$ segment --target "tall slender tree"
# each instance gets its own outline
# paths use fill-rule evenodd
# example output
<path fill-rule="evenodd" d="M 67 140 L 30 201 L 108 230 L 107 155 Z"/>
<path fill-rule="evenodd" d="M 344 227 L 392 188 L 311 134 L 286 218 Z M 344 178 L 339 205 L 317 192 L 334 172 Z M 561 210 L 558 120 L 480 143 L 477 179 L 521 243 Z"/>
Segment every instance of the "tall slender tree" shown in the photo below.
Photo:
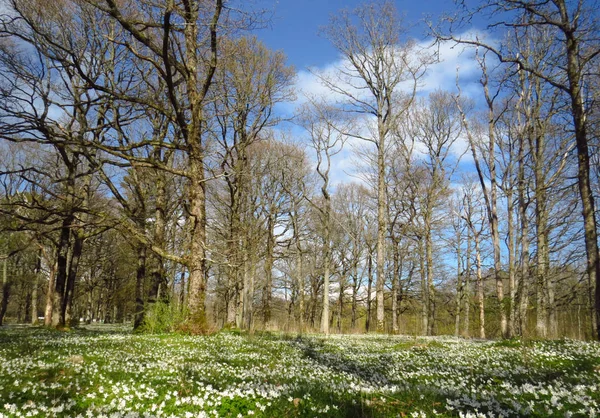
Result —
<path fill-rule="evenodd" d="M 449 26 L 442 30 L 434 30 L 439 39 L 450 40 L 483 48 L 495 56 L 500 62 L 515 66 L 519 70 L 527 72 L 549 84 L 563 95 L 568 100 L 577 153 L 577 176 L 584 228 L 584 239 L 586 251 L 586 269 L 590 282 L 595 284 L 595 296 L 593 322 L 597 339 L 600 339 L 600 259 L 594 197 L 590 175 L 590 149 L 589 126 L 587 118 L 591 110 L 588 98 L 585 93 L 586 78 L 600 58 L 600 43 L 597 36 L 599 21 L 596 2 L 559 0 L 535 2 L 516 0 L 487 0 L 474 6 L 465 1 L 460 2 L 462 19 L 448 19 Z M 555 41 L 551 59 L 554 65 L 541 68 L 532 65 L 506 42 L 496 44 L 488 43 L 478 38 L 470 38 L 458 36 L 461 30 L 458 26 L 479 13 L 485 13 L 490 17 L 489 30 L 512 29 L 508 34 L 509 38 L 522 38 L 542 28 L 550 28 L 553 34 Z"/>
<path fill-rule="evenodd" d="M 424 56 L 419 55 L 414 41 L 399 38 L 405 32 L 393 3 L 376 1 L 359 6 L 351 11 L 343 10 L 331 19 L 325 33 L 335 48 L 341 53 L 343 61 L 332 77 L 321 74 L 320 78 L 327 87 L 345 100 L 344 106 L 350 111 L 369 116 L 366 122 L 369 126 L 363 135 L 353 131 L 347 134 L 372 143 L 376 149 L 377 183 L 377 223 L 378 227 L 376 267 L 377 271 L 376 293 L 377 309 L 377 331 L 384 332 L 384 294 L 387 221 L 385 173 L 386 154 L 394 125 L 406 112 L 416 93 L 418 81 L 424 73 L 427 61 Z M 401 85 L 406 82 L 408 87 Z"/>

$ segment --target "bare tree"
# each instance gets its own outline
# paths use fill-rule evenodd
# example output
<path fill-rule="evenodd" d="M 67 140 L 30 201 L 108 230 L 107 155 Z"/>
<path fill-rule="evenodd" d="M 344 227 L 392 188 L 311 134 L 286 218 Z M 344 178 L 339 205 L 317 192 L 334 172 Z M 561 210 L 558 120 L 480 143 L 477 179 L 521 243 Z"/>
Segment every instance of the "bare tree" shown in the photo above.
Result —
<path fill-rule="evenodd" d="M 450 25 L 446 31 L 435 31 L 439 38 L 484 48 L 501 61 L 527 72 L 549 84 L 568 99 L 578 158 L 577 167 L 577 177 L 582 210 L 588 276 L 590 281 L 596 284 L 594 325 L 596 330 L 596 337 L 600 340 L 600 257 L 598 248 L 594 198 L 590 177 L 589 127 L 587 117 L 591 109 L 587 100 L 584 87 L 589 69 L 597 65 L 600 54 L 600 43 L 597 36 L 598 30 L 597 4 L 583 0 L 572 1 L 558 0 L 535 2 L 516 0 L 488 0 L 471 9 L 467 2 L 460 2 L 463 8 L 460 12 L 466 19 L 449 19 Z M 520 55 L 519 51 L 508 47 L 506 42 L 495 45 L 476 39 L 462 38 L 456 35 L 460 29 L 456 25 L 479 13 L 485 13 L 494 20 L 487 26 L 490 30 L 507 28 L 511 29 L 510 35 L 523 38 L 542 28 L 548 28 L 552 31 L 555 41 L 551 59 L 554 65 L 541 68 L 534 66 Z"/>
<path fill-rule="evenodd" d="M 223 64 L 218 70 L 216 76 L 218 83 L 214 92 L 215 115 L 219 127 L 217 139 L 220 146 L 220 168 L 227 184 L 230 211 L 229 222 L 227 257 L 229 266 L 228 279 L 230 283 L 226 292 L 225 299 L 228 314 L 226 323 L 233 324 L 236 320 L 241 325 L 242 288 L 243 254 L 248 249 L 240 248 L 244 207 L 247 198 L 243 195 L 248 194 L 248 163 L 247 148 L 260 138 L 261 133 L 268 127 L 276 125 L 282 119 L 273 115 L 273 108 L 277 103 L 292 98 L 291 79 L 294 74 L 293 69 L 285 66 L 285 56 L 280 52 L 272 52 L 256 39 L 243 37 L 235 40 L 225 40 L 223 47 Z"/>
<path fill-rule="evenodd" d="M 427 316 L 425 333 L 432 336 L 434 332 L 435 310 L 435 296 L 433 262 L 433 234 L 448 212 L 442 209 L 449 196 L 449 184 L 457 165 L 459 159 L 454 157 L 453 146 L 458 139 L 462 131 L 460 113 L 455 104 L 455 99 L 448 92 L 437 91 L 430 94 L 428 102 L 421 102 L 410 112 L 411 127 L 410 132 L 417 142 L 423 145 L 425 150 L 422 164 L 426 174 L 426 184 L 421 190 L 423 194 L 419 196 L 420 202 L 420 216 L 422 220 L 426 269 L 426 280 L 424 304 Z"/>
<path fill-rule="evenodd" d="M 400 35 L 404 32 L 395 7 L 391 2 L 373 2 L 358 7 L 352 11 L 343 10 L 331 20 L 325 31 L 328 38 L 343 57 L 343 61 L 333 77 L 322 75 L 321 79 L 330 90 L 341 97 L 347 110 L 369 116 L 367 120 L 368 126 L 366 134 L 348 133 L 371 143 L 377 148 L 377 200 L 378 204 L 377 267 L 376 297 L 377 301 L 377 330 L 381 332 L 384 328 L 384 289 L 385 275 L 384 271 L 387 225 L 385 174 L 385 157 L 391 132 L 398 118 L 402 117 L 414 97 L 419 79 L 423 75 L 427 60 L 418 54 L 415 43 L 409 40 L 401 42 Z"/>
<path fill-rule="evenodd" d="M 332 241 L 331 197 L 329 188 L 332 157 L 341 152 L 345 138 L 344 132 L 350 131 L 347 127 L 341 126 L 337 123 L 340 115 L 337 109 L 322 100 L 311 98 L 308 105 L 301 110 L 299 123 L 307 132 L 310 146 L 315 150 L 317 163 L 316 170 L 322 182 L 321 186 L 322 204 L 313 202 L 313 206 L 317 209 L 321 217 L 323 232 L 323 307 L 321 325 L 321 332 L 329 335 L 329 314 L 330 280 L 332 262 L 331 239 Z"/>
<path fill-rule="evenodd" d="M 463 189 L 462 206 L 463 212 L 461 216 L 465 221 L 470 232 L 470 237 L 473 237 L 475 254 L 477 295 L 479 322 L 479 338 L 486 338 L 485 325 L 485 304 L 484 287 L 482 269 L 482 258 L 481 243 L 485 224 L 484 220 L 486 217 L 482 208 L 480 198 L 473 184 L 466 184 Z M 467 256 L 470 257 L 470 247 L 467 251 Z"/>

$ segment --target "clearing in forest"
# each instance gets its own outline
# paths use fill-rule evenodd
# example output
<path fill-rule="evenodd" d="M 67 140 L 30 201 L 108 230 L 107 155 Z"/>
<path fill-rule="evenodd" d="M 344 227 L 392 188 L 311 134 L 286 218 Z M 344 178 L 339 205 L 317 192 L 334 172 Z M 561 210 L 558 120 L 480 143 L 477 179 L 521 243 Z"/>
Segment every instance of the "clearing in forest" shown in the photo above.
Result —
<path fill-rule="evenodd" d="M 594 416 L 600 413 L 600 344 L 575 341 L 472 341 L 445 337 L 423 338 L 378 335 L 298 336 L 263 334 L 251 336 L 234 332 L 223 332 L 209 336 L 157 335 L 136 335 L 124 329 L 102 327 L 62 332 L 33 328 L 5 328 L 0 330 L 0 417 L 304 417 L 327 416 L 332 417 L 519 416 Z"/>

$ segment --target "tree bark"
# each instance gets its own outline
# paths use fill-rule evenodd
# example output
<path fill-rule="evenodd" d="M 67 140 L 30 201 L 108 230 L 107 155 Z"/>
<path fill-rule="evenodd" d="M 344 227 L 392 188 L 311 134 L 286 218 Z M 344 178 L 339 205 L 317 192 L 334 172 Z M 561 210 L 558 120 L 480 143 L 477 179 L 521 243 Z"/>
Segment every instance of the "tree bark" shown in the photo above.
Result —
<path fill-rule="evenodd" d="M 46 301 L 44 315 L 44 326 L 48 327 L 52 326 L 52 322 L 53 307 L 55 303 L 53 299 L 54 297 L 54 293 L 55 283 L 57 271 L 57 266 L 58 248 L 55 251 L 55 259 L 51 261 L 51 265 L 46 296 Z"/>
<path fill-rule="evenodd" d="M 428 335 L 429 329 L 429 308 L 430 304 L 429 299 L 430 299 L 428 282 L 427 281 L 427 277 L 425 253 L 424 244 L 420 238 L 418 243 L 419 261 L 419 266 L 421 281 L 422 307 L 421 311 L 422 331 L 422 335 Z"/>
<path fill-rule="evenodd" d="M 322 189 L 325 201 L 324 206 L 324 227 L 325 231 L 323 239 L 324 240 L 323 251 L 323 261 L 324 265 L 323 276 L 323 305 L 321 321 L 321 330 L 325 335 L 329 335 L 329 317 L 330 311 L 329 307 L 330 301 L 329 302 L 330 280 L 331 248 L 330 241 L 330 221 L 331 211 L 329 195 L 326 189 L 326 183 Z"/>
<path fill-rule="evenodd" d="M 358 267 L 356 262 L 353 267 L 353 272 L 352 276 L 353 284 L 352 289 L 351 312 L 351 330 L 353 333 L 356 327 L 358 300 L 358 295 L 360 284 L 358 274 Z"/>
<path fill-rule="evenodd" d="M 263 288 L 262 300 L 263 316 L 263 327 L 266 329 L 271 319 L 272 283 L 272 275 L 273 271 L 275 239 L 274 234 L 274 208 L 271 208 L 267 222 L 267 242 L 264 267 L 265 281 Z"/>
<path fill-rule="evenodd" d="M 305 328 L 304 318 L 305 314 L 305 300 L 304 283 L 303 254 L 298 230 L 297 219 L 295 219 L 294 227 L 294 231 L 296 246 L 296 283 L 298 290 L 298 297 L 299 301 L 298 310 L 299 332 L 301 335 L 304 332 Z"/>
<path fill-rule="evenodd" d="M 153 246 L 165 250 L 166 220 L 166 215 L 167 195 L 165 173 L 161 171 L 155 172 L 156 188 L 154 218 Z M 167 280 L 163 257 L 153 250 L 150 255 L 151 261 L 150 284 L 147 295 L 148 309 L 152 309 L 153 305 L 158 301 L 168 301 L 169 295 L 167 291 Z M 155 151 L 155 159 L 160 160 L 159 151 Z"/>
<path fill-rule="evenodd" d="M 338 333 L 342 333 L 343 318 L 344 304 L 344 297 L 345 287 L 340 283 L 338 299 L 338 312 L 337 325 Z"/>
<path fill-rule="evenodd" d="M 40 248 L 37 255 L 36 260 L 36 264 L 34 272 L 34 279 L 31 298 L 31 325 L 38 325 L 38 290 L 41 272 L 42 262 L 42 249 Z"/>
<path fill-rule="evenodd" d="M 480 238 L 478 233 L 474 233 L 476 264 L 478 297 L 479 313 L 479 338 L 484 339 L 486 338 L 485 325 L 485 316 L 484 293 L 484 286 L 482 274 L 481 256 L 480 247 Z"/>
<path fill-rule="evenodd" d="M 6 254 L 3 261 L 2 276 L 2 298 L 0 302 L 0 326 L 2 326 L 4 322 L 4 318 L 6 313 L 11 292 L 12 282 L 8 277 L 8 255 Z"/>
<path fill-rule="evenodd" d="M 83 230 L 79 229 L 72 234 L 74 238 L 70 256 L 68 272 L 64 298 L 63 301 L 62 311 L 65 319 L 65 323 L 69 325 L 72 318 L 72 307 L 79 264 L 83 250 L 84 241 Z"/>
<path fill-rule="evenodd" d="M 494 122 L 495 116 L 493 112 L 493 105 L 488 92 L 487 83 L 484 88 L 489 107 L 489 121 L 488 125 L 489 147 L 488 166 L 490 173 L 490 188 L 488 205 L 489 209 L 488 213 L 492 238 L 494 261 L 494 270 L 496 285 L 496 290 L 500 312 L 500 326 L 502 337 L 506 338 L 508 336 L 507 311 L 504 299 L 504 284 L 501 275 L 501 256 L 499 226 L 497 211 L 497 185 L 495 159 L 495 124 Z"/>
<path fill-rule="evenodd" d="M 428 308 L 427 335 L 434 335 L 435 313 L 435 290 L 433 276 L 433 244 L 431 230 L 431 225 L 426 225 L 426 255 L 427 273 L 428 303 L 429 301 Z"/>
<path fill-rule="evenodd" d="M 467 232 L 466 265 L 466 271 L 464 277 L 464 313 L 463 332 L 463 336 L 467 338 L 470 337 L 470 319 L 471 297 L 470 285 L 471 269 L 472 268 L 471 261 L 472 248 L 471 245 L 471 231 L 469 228 Z"/>
<path fill-rule="evenodd" d="M 378 175 L 377 190 L 377 223 L 378 227 L 377 236 L 377 259 L 376 266 L 377 270 L 376 287 L 377 315 L 376 313 L 377 325 L 377 332 L 384 332 L 385 328 L 384 317 L 385 319 L 384 302 L 385 267 L 386 232 L 387 230 L 387 205 L 385 175 L 385 153 L 387 130 L 382 119 L 383 115 L 379 114 L 378 119 L 379 136 L 377 146 L 377 171 Z"/>
<path fill-rule="evenodd" d="M 186 303 L 187 289 L 186 275 L 185 273 L 186 269 L 184 265 L 181 265 L 180 267 L 181 269 L 180 276 L 179 303 L 179 307 L 181 312 L 185 312 Z"/>
<path fill-rule="evenodd" d="M 508 258 L 509 293 L 510 297 L 508 305 L 509 314 L 508 323 L 507 337 L 511 338 L 516 334 L 515 321 L 516 316 L 515 307 L 516 288 L 515 267 L 515 254 L 516 250 L 514 241 L 515 237 L 513 213 L 513 195 L 512 190 L 508 190 L 506 194 L 507 206 L 507 236 Z M 512 184 L 508 186 L 512 189 Z"/>
<path fill-rule="evenodd" d="M 536 185 L 536 223 L 537 229 L 536 233 L 537 247 L 536 286 L 537 303 L 536 310 L 536 332 L 539 337 L 544 338 L 548 337 L 548 313 L 549 309 L 548 292 L 548 277 L 549 271 L 548 267 L 549 257 L 547 237 L 547 217 L 545 193 L 543 186 Z"/>
<path fill-rule="evenodd" d="M 369 253 L 367 256 L 367 271 L 368 273 L 367 278 L 367 282 L 366 309 L 367 307 L 365 327 L 366 332 L 370 331 L 371 320 L 372 302 L 371 297 L 373 278 L 373 272 L 372 265 L 373 265 L 371 253 L 369 249 Z"/>
<path fill-rule="evenodd" d="M 580 46 L 575 31 L 569 21 L 565 0 L 557 0 L 565 29 L 563 31 L 566 41 L 567 75 L 573 122 L 575 130 L 575 136 L 578 160 L 578 167 L 577 174 L 579 191 L 582 204 L 582 211 L 584 226 L 584 234 L 586 250 L 587 271 L 590 282 L 596 284 L 594 306 L 595 314 L 592 322 L 595 326 L 596 338 L 600 341 L 600 260 L 595 212 L 595 203 L 590 178 L 590 161 L 585 107 L 583 99 L 583 77 L 579 55 Z"/>
<path fill-rule="evenodd" d="M 194 145 L 190 158 L 190 170 L 189 199 L 190 233 L 189 278 L 188 313 L 196 332 L 205 332 L 207 328 L 207 322 L 205 305 L 206 289 L 206 214 L 204 166 L 202 155 L 198 145 Z"/>
<path fill-rule="evenodd" d="M 393 244 L 393 264 L 392 287 L 392 333 L 397 334 L 399 333 L 398 314 L 398 287 L 400 279 L 399 274 L 400 265 L 399 258 L 399 244 L 396 240 L 392 240 Z"/>
<path fill-rule="evenodd" d="M 147 247 L 144 243 L 138 243 L 137 250 L 137 263 L 136 274 L 135 297 L 134 330 L 139 328 L 143 325 L 145 311 L 144 294 L 144 287 L 146 276 L 146 269 Z"/>
<path fill-rule="evenodd" d="M 456 235 L 456 243 L 457 265 L 457 277 L 456 294 L 456 298 L 455 327 L 454 334 L 457 338 L 460 334 L 461 303 L 463 296 L 463 289 L 464 291 L 463 282 L 462 261 L 462 256 L 461 245 L 462 241 L 461 236 L 461 231 L 457 227 L 455 237 Z"/>
<path fill-rule="evenodd" d="M 60 231 L 60 236 L 57 248 L 57 271 L 54 286 L 52 290 L 52 326 L 57 327 L 65 327 L 65 320 L 63 306 L 65 306 L 65 296 L 67 277 L 68 273 L 67 269 L 68 265 L 68 254 L 71 231 L 74 219 L 74 215 L 71 213 L 64 217 L 62 223 Z"/>
<path fill-rule="evenodd" d="M 518 161 L 518 211 L 520 223 L 520 243 L 521 249 L 520 272 L 520 276 L 518 284 L 518 326 L 520 335 L 524 336 L 527 330 L 527 326 L 528 320 L 527 316 L 529 303 L 529 292 L 530 270 L 529 260 L 530 256 L 529 247 L 529 220 L 527 210 L 529 204 L 526 197 L 525 170 L 525 143 L 522 137 L 519 142 Z"/>

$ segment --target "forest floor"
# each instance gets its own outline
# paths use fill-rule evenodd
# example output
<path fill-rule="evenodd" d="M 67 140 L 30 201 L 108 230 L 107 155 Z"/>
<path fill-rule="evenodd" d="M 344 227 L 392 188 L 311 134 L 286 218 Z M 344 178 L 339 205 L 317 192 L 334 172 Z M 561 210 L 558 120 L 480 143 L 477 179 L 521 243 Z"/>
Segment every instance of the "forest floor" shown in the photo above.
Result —
<path fill-rule="evenodd" d="M 600 344 L 568 340 L 554 341 L 475 341 L 445 337 L 422 338 L 375 335 L 354 335 L 336 336 L 261 334 L 251 336 L 231 331 L 208 336 L 158 335 L 136 335 L 125 329 L 106 326 L 61 332 L 29 327 L 0 328 L 0 417 L 310 417 L 321 416 L 344 417 L 515 416 L 600 416 Z"/>

